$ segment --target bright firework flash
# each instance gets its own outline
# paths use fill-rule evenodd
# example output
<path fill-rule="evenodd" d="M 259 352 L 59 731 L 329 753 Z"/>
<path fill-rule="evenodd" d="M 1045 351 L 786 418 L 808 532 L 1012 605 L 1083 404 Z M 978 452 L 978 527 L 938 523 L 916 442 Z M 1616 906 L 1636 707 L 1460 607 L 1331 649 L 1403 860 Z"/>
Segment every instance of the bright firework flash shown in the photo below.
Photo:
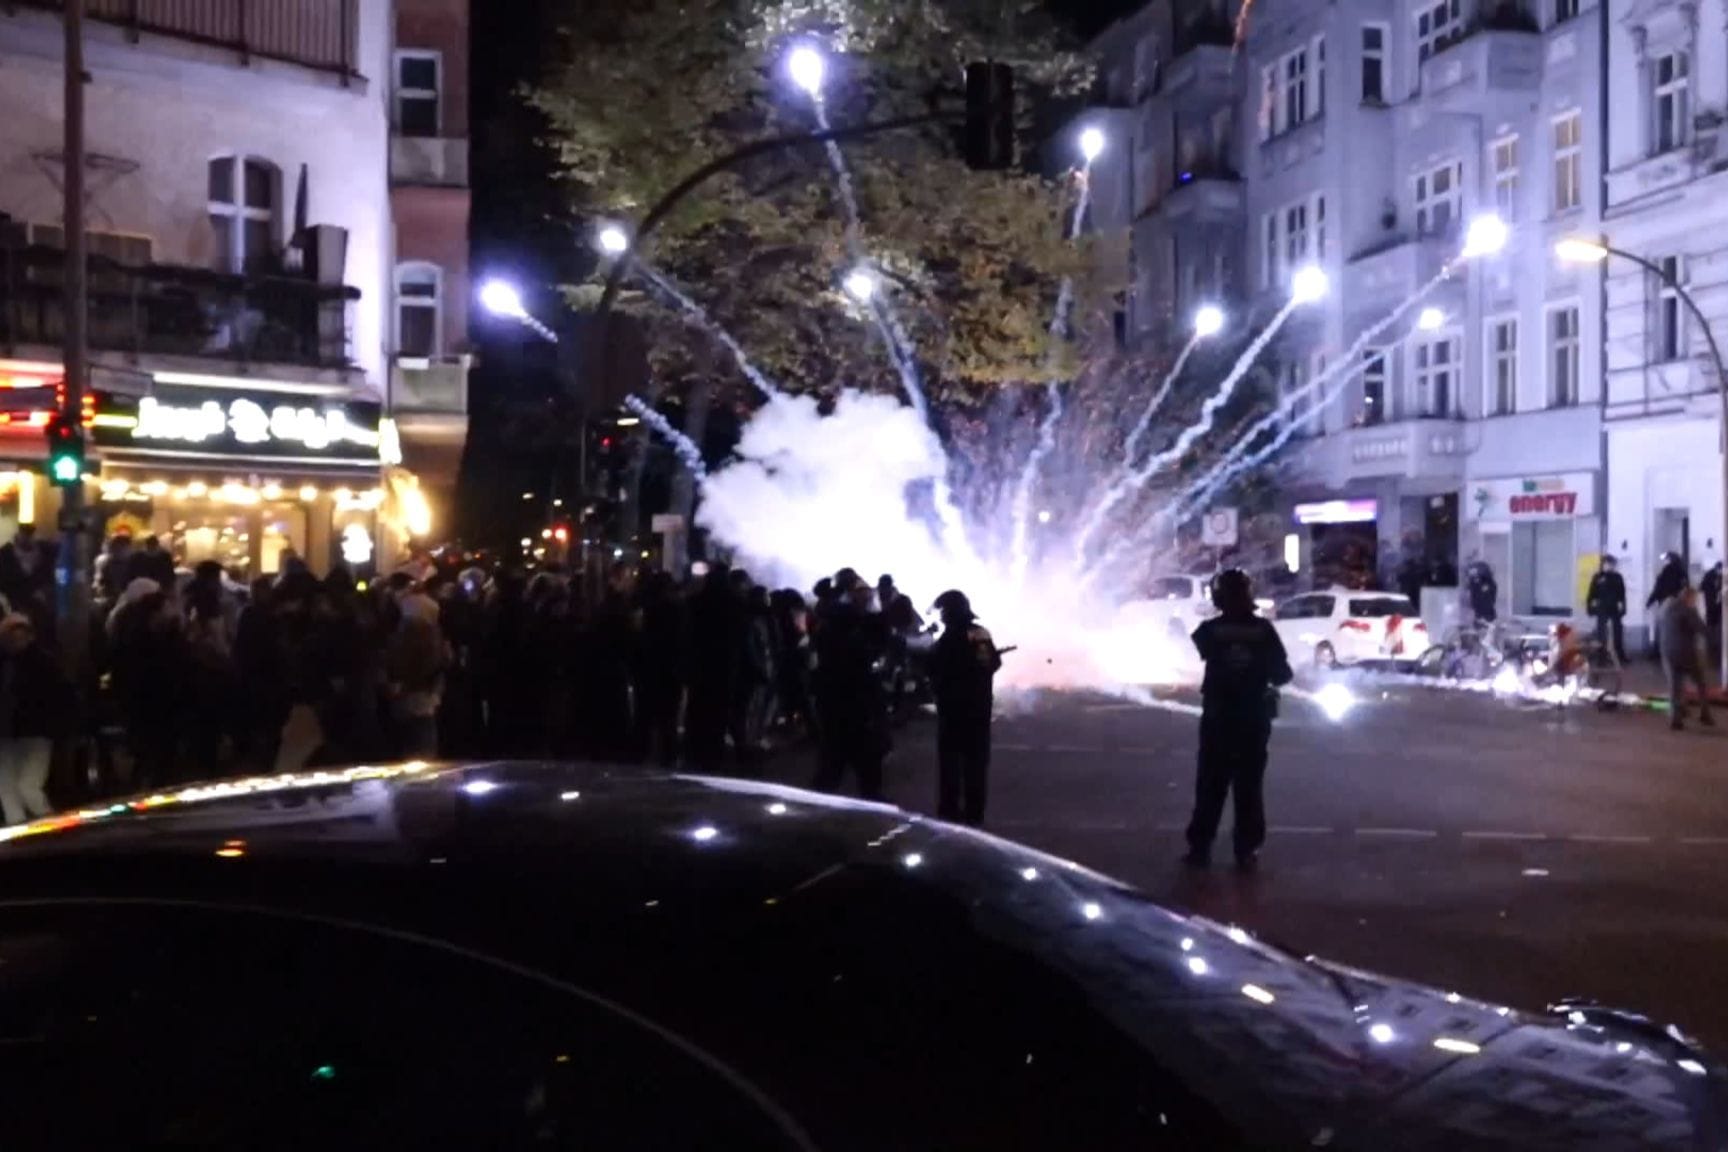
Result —
<path fill-rule="evenodd" d="M 780 395 L 780 390 L 757 368 L 738 341 L 723 327 L 716 322 L 702 306 L 663 275 L 639 259 L 634 266 L 635 271 L 655 289 L 671 300 L 700 327 L 720 342 L 732 355 L 741 373 L 766 397 Z"/>
<path fill-rule="evenodd" d="M 706 469 L 701 450 L 690 438 L 672 427 L 665 417 L 636 395 L 629 395 L 624 398 L 623 405 L 639 417 L 647 426 L 667 439 L 684 465 L 699 482 L 706 478 Z"/>

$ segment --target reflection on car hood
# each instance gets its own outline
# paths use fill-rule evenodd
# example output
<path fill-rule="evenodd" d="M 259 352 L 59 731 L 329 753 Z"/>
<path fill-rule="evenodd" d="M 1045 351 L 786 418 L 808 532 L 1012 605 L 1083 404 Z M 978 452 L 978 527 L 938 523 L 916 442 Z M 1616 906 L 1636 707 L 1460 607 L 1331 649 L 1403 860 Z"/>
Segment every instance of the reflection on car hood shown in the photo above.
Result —
<path fill-rule="evenodd" d="M 1196 1091 L 1212 1096 L 1272 1144 L 1375 1148 L 1722 1147 L 1720 1070 L 1681 1036 L 1597 1011 L 1533 1015 L 1282 953 L 1239 929 L 1175 914 L 1099 874 L 977 831 L 955 828 L 887 807 L 760 784 L 567 764 L 481 763 L 446 767 L 415 763 L 224 782 L 163 792 L 0 830 L 0 889 L 15 899 L 64 891 L 89 898 L 94 874 L 116 894 L 173 895 L 191 878 L 339 863 L 389 877 L 503 868 L 557 893 L 562 914 L 596 924 L 620 921 L 656 904 L 688 906 L 693 922 L 787 901 L 847 870 L 874 871 L 954 899 L 977 933 L 1068 977 L 1095 1009 Z M 305 882 L 279 898 L 246 886 L 246 898 L 327 909 L 342 897 Z M 465 910 L 443 906 L 436 914 L 458 921 Z"/>

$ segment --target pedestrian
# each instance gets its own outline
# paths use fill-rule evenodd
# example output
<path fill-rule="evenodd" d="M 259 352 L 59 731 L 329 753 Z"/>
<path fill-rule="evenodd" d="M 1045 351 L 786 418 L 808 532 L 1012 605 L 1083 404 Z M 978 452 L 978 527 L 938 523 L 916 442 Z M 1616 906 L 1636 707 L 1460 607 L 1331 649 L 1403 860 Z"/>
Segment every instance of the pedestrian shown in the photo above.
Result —
<path fill-rule="evenodd" d="M 709 570 L 700 589 L 689 600 L 689 679 L 684 728 L 684 761 L 699 772 L 716 773 L 724 768 L 726 737 L 739 665 L 738 639 L 741 634 L 741 607 L 733 592 L 729 566 L 716 562 Z"/>
<path fill-rule="evenodd" d="M 767 734 L 779 709 L 778 693 L 780 644 L 768 589 L 756 585 L 749 592 L 745 602 L 746 624 L 739 691 L 744 701 L 745 716 L 742 743 L 736 750 L 740 762 L 750 765 L 768 752 Z"/>
<path fill-rule="evenodd" d="M 668 769 L 677 764 L 679 724 L 684 690 L 684 611 L 672 576 L 664 572 L 652 572 L 644 579 L 642 587 L 638 680 L 640 699 L 638 713 L 639 733 L 636 743 L 643 758 Z"/>
<path fill-rule="evenodd" d="M 952 589 L 939 596 L 934 604 L 941 615 L 942 631 L 930 651 L 927 664 L 937 711 L 938 817 L 977 827 L 983 824 L 987 797 L 994 676 L 1001 666 L 1001 656 L 989 631 L 979 624 L 964 593 Z"/>
<path fill-rule="evenodd" d="M 1466 581 L 1468 601 L 1477 625 L 1482 626 L 1493 623 L 1497 616 L 1498 586 L 1491 567 L 1483 560 L 1476 556 L 1467 567 Z"/>
<path fill-rule="evenodd" d="M 450 656 L 439 621 L 439 603 L 416 587 L 397 597 L 400 615 L 386 645 L 385 670 L 393 752 L 403 759 L 434 759 L 438 754 L 437 714 L 441 697 L 443 675 Z"/>
<path fill-rule="evenodd" d="M 1623 576 L 1617 570 L 1617 560 L 1613 554 L 1604 554 L 1601 558 L 1598 570 L 1592 577 L 1587 592 L 1587 611 L 1594 621 L 1596 640 L 1609 652 L 1615 664 L 1623 664 L 1625 660 L 1623 633 L 1623 621 L 1627 608 L 1626 590 Z"/>
<path fill-rule="evenodd" d="M 1202 710 L 1194 807 L 1186 836 L 1189 849 L 1184 861 L 1195 868 L 1207 866 L 1227 795 L 1234 794 L 1233 842 L 1238 869 L 1252 871 L 1266 832 L 1262 790 L 1277 689 L 1294 678 L 1283 644 L 1270 622 L 1256 615 L 1251 580 L 1241 569 L 1227 569 L 1213 581 L 1212 601 L 1220 614 L 1200 623 L 1192 638 L 1205 667 L 1202 685 Z"/>
<path fill-rule="evenodd" d="M 1708 636 L 1708 642 L 1714 654 L 1719 648 L 1722 636 L 1723 578 L 1723 563 L 1719 559 L 1703 577 L 1700 583 L 1700 590 L 1704 606 L 1704 614 Z"/>
<path fill-rule="evenodd" d="M 1698 595 L 1695 589 L 1685 587 L 1663 604 L 1659 620 L 1659 642 L 1669 686 L 1670 725 L 1673 730 L 1683 730 L 1685 711 L 1684 693 L 1688 682 L 1695 687 L 1699 698 L 1700 724 L 1714 726 L 1704 672 L 1704 650 L 1705 624 L 1698 610 Z"/>
<path fill-rule="evenodd" d="M 0 621 L 0 810 L 7 825 L 50 814 L 52 810 L 45 793 L 55 739 L 70 735 L 75 727 L 75 704 L 72 686 L 53 655 L 37 641 L 34 625 L 27 616 L 13 612 Z"/>
<path fill-rule="evenodd" d="M 1678 595 L 1689 583 L 1684 561 L 1678 554 L 1670 551 L 1662 553 L 1658 574 L 1646 602 L 1646 610 L 1656 610 L 1657 624 L 1652 633 L 1656 641 L 1654 655 L 1658 659 L 1662 658 L 1661 639 L 1661 610 L 1667 602 Z"/>
<path fill-rule="evenodd" d="M 837 791 L 848 772 L 856 777 L 860 794 L 866 799 L 883 798 L 882 764 L 890 746 L 886 694 L 879 670 L 888 650 L 886 632 L 879 613 L 870 611 L 874 591 L 852 569 L 844 569 L 833 579 L 835 601 L 816 634 L 816 701 L 821 720 L 817 774 L 813 785 L 818 791 Z"/>

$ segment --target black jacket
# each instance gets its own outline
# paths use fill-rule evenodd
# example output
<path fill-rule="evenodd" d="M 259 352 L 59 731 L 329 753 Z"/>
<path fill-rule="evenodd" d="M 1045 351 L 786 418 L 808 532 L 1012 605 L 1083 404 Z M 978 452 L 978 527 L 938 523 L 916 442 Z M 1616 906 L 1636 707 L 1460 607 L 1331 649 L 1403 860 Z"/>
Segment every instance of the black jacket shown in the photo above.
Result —
<path fill-rule="evenodd" d="M 12 663 L 10 698 L 0 695 L 0 706 L 10 703 L 12 714 L 3 718 L 6 731 L 16 738 L 57 738 L 69 735 L 76 729 L 76 705 L 72 686 L 55 657 L 38 643 L 33 643 L 14 656 L 0 658 L 0 676 L 6 675 L 5 664 Z"/>
<path fill-rule="evenodd" d="M 1289 683 L 1294 677 L 1282 642 L 1271 622 L 1251 613 L 1213 617 L 1200 623 L 1192 638 L 1205 666 L 1202 688 L 1203 707 L 1207 713 L 1219 713 L 1270 720 L 1269 695 L 1271 688 Z"/>
<path fill-rule="evenodd" d="M 1587 612 L 1590 616 L 1620 618 L 1625 615 L 1627 608 L 1626 590 L 1623 576 L 1617 571 L 1600 570 L 1592 576 L 1587 595 Z"/>
<path fill-rule="evenodd" d="M 974 621 L 963 624 L 947 625 L 932 647 L 926 662 L 938 711 L 942 715 L 979 714 L 989 717 L 993 702 L 993 677 L 1001 666 L 1001 657 L 990 633 Z"/>
<path fill-rule="evenodd" d="M 1677 595 L 1687 584 L 1687 575 L 1684 565 L 1678 561 L 1673 561 L 1664 566 L 1658 576 L 1646 603 L 1646 607 L 1653 607 Z"/>

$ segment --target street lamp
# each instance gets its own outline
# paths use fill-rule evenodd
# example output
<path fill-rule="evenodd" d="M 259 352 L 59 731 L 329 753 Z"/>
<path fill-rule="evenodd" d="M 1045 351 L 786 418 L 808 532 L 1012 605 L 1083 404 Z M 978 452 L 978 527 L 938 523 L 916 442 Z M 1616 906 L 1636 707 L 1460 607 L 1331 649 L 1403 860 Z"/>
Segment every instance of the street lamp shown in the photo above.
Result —
<path fill-rule="evenodd" d="M 1217 306 L 1208 304 L 1200 307 L 1195 313 L 1193 325 L 1194 337 L 1205 338 L 1216 334 L 1222 329 L 1225 319 L 1223 311 Z"/>
<path fill-rule="evenodd" d="M 615 258 L 627 252 L 630 246 L 629 236 L 623 227 L 615 223 L 607 223 L 600 227 L 596 235 L 596 241 L 601 253 Z"/>
<path fill-rule="evenodd" d="M 868 304 L 874 297 L 880 284 L 875 273 L 866 268 L 860 267 L 850 272 L 843 281 L 843 289 L 852 299 L 861 304 Z"/>
<path fill-rule="evenodd" d="M 519 292 L 513 285 L 501 280 L 493 279 L 484 283 L 480 292 L 480 299 L 484 308 L 492 314 L 513 319 L 525 319 L 527 314 Z"/>
<path fill-rule="evenodd" d="M 1503 220 L 1496 215 L 1489 214 L 1473 218 L 1467 229 L 1465 241 L 1461 254 L 1462 258 L 1469 259 L 1497 254 L 1505 248 L 1509 238 L 1509 229 Z"/>
<path fill-rule="evenodd" d="M 820 98 L 826 70 L 826 62 L 822 53 L 812 45 L 802 44 L 792 49 L 787 59 L 787 71 L 794 84 L 814 99 Z"/>
<path fill-rule="evenodd" d="M 1445 324 L 1445 314 L 1440 308 L 1430 306 L 1422 309 L 1418 316 L 1417 328 L 1422 331 L 1437 331 Z"/>
<path fill-rule="evenodd" d="M 1674 290 L 1703 333 L 1717 374 L 1717 390 L 1720 403 L 1722 525 L 1718 547 L 1728 570 L 1728 370 L 1710 324 L 1690 292 L 1675 276 L 1658 264 L 1634 253 L 1614 247 L 1602 240 L 1588 237 L 1572 236 L 1562 238 L 1555 244 L 1554 253 L 1563 262 L 1578 264 L 1605 262 L 1610 256 L 1620 257 L 1640 267 Z M 1719 672 L 1723 686 L 1728 688 L 1728 612 L 1723 617 L 1722 649 Z"/>
<path fill-rule="evenodd" d="M 1079 136 L 1079 146 L 1081 154 L 1086 164 L 1090 166 L 1104 150 L 1106 142 L 1105 136 L 1102 130 L 1093 126 L 1082 130 Z"/>
<path fill-rule="evenodd" d="M 1310 264 L 1297 269 L 1292 278 L 1291 287 L 1291 303 L 1299 305 L 1318 301 L 1326 295 L 1329 289 L 1329 281 L 1324 271 L 1318 265 Z"/>

